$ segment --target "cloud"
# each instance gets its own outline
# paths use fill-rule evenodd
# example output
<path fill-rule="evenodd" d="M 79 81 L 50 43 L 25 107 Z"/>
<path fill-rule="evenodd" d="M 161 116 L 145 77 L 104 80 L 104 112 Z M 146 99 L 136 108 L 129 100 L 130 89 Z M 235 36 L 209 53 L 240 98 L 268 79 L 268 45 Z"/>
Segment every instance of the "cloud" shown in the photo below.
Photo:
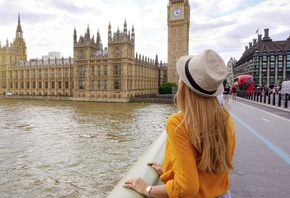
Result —
<path fill-rule="evenodd" d="M 0 0 L 0 40 L 3 46 L 6 42 L 7 38 L 11 43 L 15 37 L 15 32 L 17 25 L 17 17 L 19 12 L 21 16 L 21 22 L 23 33 L 27 46 L 28 58 L 39 58 L 51 51 L 59 51 L 63 57 L 73 56 L 73 31 L 76 27 L 78 37 L 85 34 L 87 28 L 89 25 L 91 35 L 95 37 L 99 30 L 101 38 L 104 47 L 107 47 L 107 36 L 109 23 L 111 23 L 113 33 L 119 28 L 122 32 L 125 19 L 129 31 L 134 25 L 135 33 L 135 52 L 150 58 L 154 58 L 157 53 L 160 61 L 167 62 L 167 6 L 169 1 L 163 0 L 86 0 L 82 1 L 72 0 L 52 0 L 48 1 L 26 0 Z M 226 62 L 232 57 L 239 59 L 244 51 L 245 47 L 257 37 L 256 31 L 259 27 L 259 33 L 264 34 L 264 29 L 269 27 L 270 37 L 274 41 L 287 39 L 290 35 L 290 30 L 288 24 L 288 20 L 290 17 L 290 2 L 286 0 L 273 1 L 269 0 L 217 0 L 199 1 L 189 0 L 191 8 L 191 13 L 189 53 L 194 55 L 204 49 L 211 48 L 219 52 Z"/>

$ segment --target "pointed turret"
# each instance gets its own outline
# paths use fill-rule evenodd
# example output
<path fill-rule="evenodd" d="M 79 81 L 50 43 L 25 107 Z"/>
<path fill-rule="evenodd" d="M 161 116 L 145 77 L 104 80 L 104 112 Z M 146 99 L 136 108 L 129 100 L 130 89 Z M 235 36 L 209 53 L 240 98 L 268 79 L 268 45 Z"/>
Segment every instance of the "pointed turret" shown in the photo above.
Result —
<path fill-rule="evenodd" d="M 74 33 L 73 38 L 75 45 L 77 42 L 77 36 L 76 27 L 74 27 Z"/>
<path fill-rule="evenodd" d="M 97 34 L 97 38 L 96 42 L 99 43 L 101 42 L 100 33 L 99 34 L 99 30 L 98 28 Z"/>
<path fill-rule="evenodd" d="M 133 40 L 135 40 L 135 36 L 134 25 L 132 25 L 132 29 L 131 38 Z"/>
<path fill-rule="evenodd" d="M 23 31 L 22 33 L 22 31 L 20 18 L 20 14 L 18 14 L 18 23 L 16 31 L 16 40 L 18 38 L 22 38 Z"/>
<path fill-rule="evenodd" d="M 123 30 L 126 35 L 127 33 L 127 25 L 126 20 L 125 18 L 124 26 L 124 30 Z"/>
<path fill-rule="evenodd" d="M 108 40 L 111 40 L 111 35 L 112 37 L 111 32 L 112 34 L 111 29 L 111 25 L 109 21 L 108 30 Z"/>
<path fill-rule="evenodd" d="M 88 42 L 90 39 L 90 33 L 89 24 L 87 27 L 87 31 L 85 36 Z"/>

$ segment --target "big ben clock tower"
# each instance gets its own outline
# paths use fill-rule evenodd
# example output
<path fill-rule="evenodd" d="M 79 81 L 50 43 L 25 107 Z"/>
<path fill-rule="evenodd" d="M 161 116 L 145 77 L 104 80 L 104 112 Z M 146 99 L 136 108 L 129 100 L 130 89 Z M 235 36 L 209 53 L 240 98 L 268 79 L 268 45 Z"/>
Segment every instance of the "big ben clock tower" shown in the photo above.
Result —
<path fill-rule="evenodd" d="M 184 55 L 188 55 L 189 47 L 189 36 L 190 14 L 190 6 L 188 0 L 170 0 L 167 8 L 168 36 L 168 82 L 173 82 L 178 83 L 178 75 L 176 71 L 176 62 L 178 58 Z"/>

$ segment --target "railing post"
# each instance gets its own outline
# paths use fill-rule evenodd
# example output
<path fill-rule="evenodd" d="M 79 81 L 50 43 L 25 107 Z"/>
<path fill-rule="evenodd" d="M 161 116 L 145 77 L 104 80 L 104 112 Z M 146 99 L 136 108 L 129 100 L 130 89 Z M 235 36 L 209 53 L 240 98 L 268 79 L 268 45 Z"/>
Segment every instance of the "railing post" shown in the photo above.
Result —
<path fill-rule="evenodd" d="M 275 105 L 275 101 L 276 95 L 277 94 L 273 93 L 273 100 L 272 105 L 276 106 Z"/>
<path fill-rule="evenodd" d="M 262 100 L 263 96 L 262 93 L 260 93 L 260 101 L 262 104 Z"/>
<path fill-rule="evenodd" d="M 279 93 L 278 102 L 278 106 L 281 107 L 281 93 Z"/>
<path fill-rule="evenodd" d="M 256 90 L 254 93 L 254 101 L 256 101 Z"/>
<path fill-rule="evenodd" d="M 266 103 L 266 93 L 264 93 L 264 103 Z"/>
<path fill-rule="evenodd" d="M 287 108 L 288 108 L 288 94 L 286 92 L 285 96 L 284 107 Z"/>
<path fill-rule="evenodd" d="M 268 93 L 268 104 L 272 103 L 270 102 L 271 100 L 271 95 L 272 94 Z"/>

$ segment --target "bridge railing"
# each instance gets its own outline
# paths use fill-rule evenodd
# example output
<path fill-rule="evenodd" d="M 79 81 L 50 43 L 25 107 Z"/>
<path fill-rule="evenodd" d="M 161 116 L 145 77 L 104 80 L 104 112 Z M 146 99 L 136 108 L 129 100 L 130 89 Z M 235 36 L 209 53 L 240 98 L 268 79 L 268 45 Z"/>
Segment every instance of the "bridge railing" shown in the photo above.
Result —
<path fill-rule="evenodd" d="M 146 150 L 143 154 L 138 160 L 128 171 L 125 175 L 118 183 L 113 189 L 107 197 L 108 198 L 124 197 L 129 198 L 141 198 L 145 197 L 130 189 L 127 189 L 121 186 L 124 184 L 125 180 L 127 180 L 134 177 L 140 177 L 150 185 L 154 185 L 158 184 L 159 180 L 159 176 L 156 172 L 152 167 L 147 165 L 147 162 L 153 161 L 158 163 L 161 164 L 163 163 L 164 151 L 167 135 L 167 134 L 164 130 L 157 138 Z"/>
<path fill-rule="evenodd" d="M 255 92 L 248 92 L 238 91 L 237 94 L 238 97 L 241 97 L 246 99 L 251 100 L 258 102 L 267 104 L 280 107 L 288 108 L 288 94 L 283 95 L 283 98 L 281 93 L 277 94 L 273 93 L 269 93 L 263 94 L 259 92 L 253 91 Z"/>

